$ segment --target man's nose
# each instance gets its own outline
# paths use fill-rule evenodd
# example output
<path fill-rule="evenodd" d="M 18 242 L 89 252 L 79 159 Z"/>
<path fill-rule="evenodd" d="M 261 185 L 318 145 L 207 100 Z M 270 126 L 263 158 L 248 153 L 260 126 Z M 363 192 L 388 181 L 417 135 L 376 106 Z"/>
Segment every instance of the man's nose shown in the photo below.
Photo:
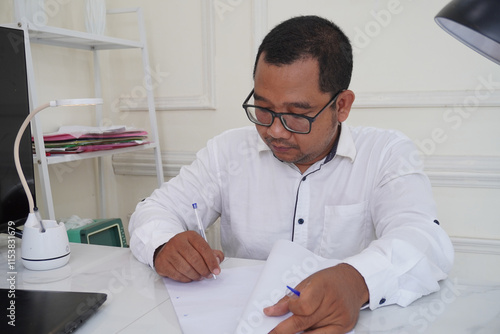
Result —
<path fill-rule="evenodd" d="M 283 124 L 280 118 L 281 117 L 275 117 L 272 124 L 269 126 L 267 132 L 271 137 L 276 138 L 288 138 L 291 136 L 291 132 L 286 129 Z"/>

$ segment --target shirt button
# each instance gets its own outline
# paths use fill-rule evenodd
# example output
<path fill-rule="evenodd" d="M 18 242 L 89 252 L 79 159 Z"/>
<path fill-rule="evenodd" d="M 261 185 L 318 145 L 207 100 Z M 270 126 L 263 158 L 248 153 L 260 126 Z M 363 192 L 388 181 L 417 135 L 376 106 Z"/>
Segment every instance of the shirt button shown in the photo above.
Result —
<path fill-rule="evenodd" d="M 379 301 L 379 305 L 381 305 L 385 303 L 387 301 L 385 300 L 387 299 L 383 298 Z"/>
<path fill-rule="evenodd" d="M 300 218 L 299 220 L 298 218 L 298 224 L 300 224 L 300 225 L 304 223 L 304 219 Z"/>
<path fill-rule="evenodd" d="M 302 179 L 302 181 L 306 181 L 307 177 L 308 176 L 304 176 Z"/>
<path fill-rule="evenodd" d="M 438 219 L 434 220 L 434 223 L 438 225 L 440 225 L 439 221 L 437 220 Z"/>

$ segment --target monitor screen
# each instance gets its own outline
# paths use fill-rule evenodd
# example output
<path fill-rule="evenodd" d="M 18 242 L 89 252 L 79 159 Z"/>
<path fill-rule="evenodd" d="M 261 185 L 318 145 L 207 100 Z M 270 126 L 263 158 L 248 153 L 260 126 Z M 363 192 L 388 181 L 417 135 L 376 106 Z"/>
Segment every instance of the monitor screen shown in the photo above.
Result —
<path fill-rule="evenodd" d="M 119 225 L 115 224 L 106 227 L 102 229 L 89 233 L 87 237 L 89 245 L 90 244 L 102 245 L 122 247 L 121 240 Z"/>
<path fill-rule="evenodd" d="M 8 221 L 14 221 L 16 226 L 23 225 L 29 212 L 28 203 L 14 164 L 13 149 L 15 138 L 22 123 L 29 113 L 29 101 L 24 40 L 24 35 L 22 30 L 0 27 L 0 161 L 0 232 L 6 232 Z M 20 163 L 32 192 L 34 196 L 34 171 L 31 138 L 31 134 L 28 126 L 20 144 Z"/>

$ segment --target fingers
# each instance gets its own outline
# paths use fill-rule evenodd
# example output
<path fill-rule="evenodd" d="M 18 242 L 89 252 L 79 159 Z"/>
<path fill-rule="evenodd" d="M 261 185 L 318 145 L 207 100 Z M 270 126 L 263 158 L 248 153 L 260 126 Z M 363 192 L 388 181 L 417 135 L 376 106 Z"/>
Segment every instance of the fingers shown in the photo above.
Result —
<path fill-rule="evenodd" d="M 285 314 L 289 312 L 289 297 L 285 296 L 279 301 L 275 304 L 271 306 L 264 308 L 263 313 L 267 316 L 280 316 Z"/>
<path fill-rule="evenodd" d="M 345 333 L 352 329 L 355 326 L 345 326 L 339 323 L 335 323 L 335 316 L 324 317 L 319 315 L 301 316 L 294 314 L 280 323 L 269 334 L 283 334 L 296 333 L 304 331 L 308 333 L 326 333 L 330 334 Z"/>
<path fill-rule="evenodd" d="M 344 333 L 347 331 L 344 325 L 335 323 L 337 315 L 334 312 L 328 315 L 318 310 L 317 312 L 305 315 L 291 314 L 293 315 L 286 319 L 276 326 L 270 333 L 275 334 L 295 333 L 303 331 L 307 331 L 307 333 L 318 333 L 316 334 L 325 333 L 331 334 L 340 333 Z M 288 304 L 288 309 L 292 308 L 292 304 L 298 303 L 298 301 L 289 299 Z M 278 306 L 279 302 L 271 307 L 272 308 Z M 264 309 L 264 314 L 268 315 L 265 310 Z"/>
<path fill-rule="evenodd" d="M 162 252 L 160 252 L 157 257 L 155 261 L 155 268 L 158 274 L 162 276 L 171 278 L 177 281 L 184 282 L 190 282 L 194 280 L 200 279 L 192 273 L 186 273 L 187 271 L 176 263 L 181 263 L 185 262 L 173 256 L 169 257 L 162 256 Z M 187 274 L 182 273 L 184 272 Z M 164 251 L 164 249 L 161 250 Z"/>
<path fill-rule="evenodd" d="M 307 317 L 301 316 L 292 315 L 292 316 L 283 321 L 268 334 L 278 334 L 293 333 L 297 333 L 307 329 L 311 327 L 309 323 L 309 319 Z"/>
<path fill-rule="evenodd" d="M 296 290 L 302 290 L 302 292 L 306 292 L 306 297 L 302 298 L 301 302 L 296 301 L 299 297 L 293 294 L 289 295 L 288 294 L 282 298 L 275 304 L 271 306 L 264 308 L 265 315 L 270 316 L 280 316 L 290 312 L 301 315 L 307 315 L 313 313 L 314 309 L 310 311 L 302 309 L 304 308 L 302 301 L 306 298 L 308 293 L 304 289 L 308 287 L 310 283 L 308 280 L 297 285 Z M 305 305 L 309 305 L 309 303 L 305 303 Z"/>
<path fill-rule="evenodd" d="M 217 266 L 215 267 L 208 266 L 213 274 L 218 275 L 220 274 L 220 263 L 222 263 L 223 262 L 225 258 L 224 253 L 220 250 L 213 250 L 213 252 L 216 258 L 217 262 Z"/>
<path fill-rule="evenodd" d="M 327 326 L 318 328 L 312 328 L 307 330 L 307 334 L 344 334 L 348 331 L 340 326 L 332 325 Z M 290 333 L 294 333 L 292 332 L 275 332 L 274 330 L 269 333 L 271 334 Z"/>
<path fill-rule="evenodd" d="M 187 231 L 174 236 L 171 240 L 164 245 L 155 258 L 155 268 L 159 275 L 168 277 L 181 282 L 189 282 L 195 280 L 200 280 L 205 277 L 210 277 L 214 274 L 219 274 L 220 270 L 219 261 L 223 260 L 224 256 L 222 252 L 217 250 L 212 250 L 206 241 L 194 231 Z"/>
<path fill-rule="evenodd" d="M 354 328 L 358 318 L 360 306 L 368 299 L 367 287 L 361 275 L 353 268 L 347 265 L 339 264 L 339 265 L 322 270 L 310 276 L 295 288 L 300 291 L 300 298 L 289 298 L 287 302 L 287 309 L 293 314 L 276 326 L 271 333 L 276 334 L 294 333 L 306 330 L 310 333 L 344 333 Z M 283 300 L 263 311 L 267 315 L 278 315 L 282 309 L 280 304 Z"/>
<path fill-rule="evenodd" d="M 224 253 L 220 250 L 214 249 L 216 250 L 213 250 L 214 255 L 217 257 L 218 264 L 222 263 L 224 261 L 225 257 Z"/>
<path fill-rule="evenodd" d="M 286 296 L 274 305 L 264 309 L 264 313 L 269 316 L 278 316 L 283 315 L 291 311 L 293 315 L 286 319 L 273 329 L 270 333 L 275 334 L 294 333 L 306 330 L 310 330 L 314 329 L 316 325 L 320 324 L 323 316 L 322 312 L 318 312 L 318 308 L 321 303 L 321 296 L 310 296 L 309 298 L 307 289 L 302 289 L 300 297 L 296 298 L 291 298 Z M 315 298 L 314 302 L 310 301 Z"/>

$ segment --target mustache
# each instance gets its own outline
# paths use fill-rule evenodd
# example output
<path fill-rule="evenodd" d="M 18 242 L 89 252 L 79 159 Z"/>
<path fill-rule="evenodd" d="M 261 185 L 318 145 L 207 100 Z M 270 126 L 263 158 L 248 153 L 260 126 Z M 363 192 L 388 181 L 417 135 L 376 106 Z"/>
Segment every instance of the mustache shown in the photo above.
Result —
<path fill-rule="evenodd" d="M 285 140 L 281 139 L 276 139 L 268 137 L 264 139 L 267 145 L 282 146 L 292 148 L 298 148 L 298 146 L 294 144 L 290 143 Z"/>

